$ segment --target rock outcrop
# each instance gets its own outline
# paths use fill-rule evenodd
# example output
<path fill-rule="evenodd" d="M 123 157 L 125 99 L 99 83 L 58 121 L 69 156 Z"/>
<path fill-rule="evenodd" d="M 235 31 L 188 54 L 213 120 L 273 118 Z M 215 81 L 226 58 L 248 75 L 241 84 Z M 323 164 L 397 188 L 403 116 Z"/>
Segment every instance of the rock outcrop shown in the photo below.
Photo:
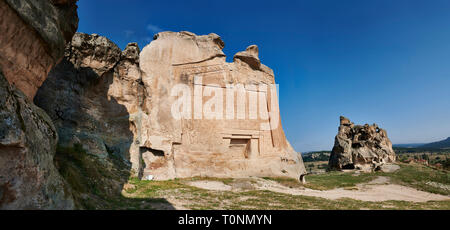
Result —
<path fill-rule="evenodd" d="M 34 101 L 50 115 L 59 133 L 59 146 L 67 150 L 81 144 L 82 149 L 79 155 L 88 154 L 82 158 L 87 164 L 92 161 L 96 170 L 102 170 L 94 184 L 88 181 L 76 182 L 88 189 L 96 187 L 105 196 L 120 193 L 123 185 L 128 179 L 132 170 L 132 162 L 138 165 L 137 161 L 142 161 L 142 159 L 134 159 L 133 156 L 139 157 L 139 145 L 137 141 L 139 116 L 145 95 L 139 65 L 139 48 L 136 43 L 130 43 L 123 51 L 115 44 L 106 38 L 95 34 L 91 35 L 76 32 L 66 50 L 64 59 L 51 71 L 47 79 L 39 90 Z M 82 165 L 76 171 L 89 171 L 93 169 L 88 165 Z M 93 195 L 88 191 L 82 191 L 84 198 Z M 70 172 L 66 177 L 77 177 L 77 175 Z M 61 157 L 63 161 L 69 160 L 61 152 Z M 66 168 L 68 162 L 61 162 Z"/>
<path fill-rule="evenodd" d="M 0 209 L 71 209 L 75 207 L 69 189 L 60 176 L 53 163 L 53 157 L 55 152 L 58 135 L 52 121 L 44 111 L 28 101 L 27 97 L 19 90 L 9 84 L 0 72 Z"/>
<path fill-rule="evenodd" d="M 67 147 L 79 144 L 101 165 L 114 165 L 115 159 L 123 162 L 122 169 L 115 167 L 124 174 L 122 178 L 127 179 L 129 175 L 145 179 L 163 180 L 177 178 L 199 176 L 222 177 L 275 176 L 299 178 L 306 173 L 301 156 L 295 152 L 286 139 L 280 122 L 276 94 L 245 87 L 257 84 L 268 86 L 275 83 L 273 71 L 259 62 L 257 46 L 252 46 L 242 53 L 237 54 L 233 63 L 226 63 L 223 51 L 224 43 L 217 34 L 198 36 L 189 32 L 164 32 L 156 35 L 154 40 L 141 53 L 136 44 L 131 44 L 123 51 L 106 38 L 96 35 L 76 34 L 67 48 L 64 60 L 50 72 L 49 77 L 39 91 L 35 99 L 36 104 L 44 108 L 53 120 L 60 136 L 60 145 Z M 212 90 L 211 83 L 218 89 L 224 89 L 226 84 L 244 84 L 242 95 L 234 94 L 234 101 L 250 101 L 250 97 L 263 99 L 252 104 L 244 103 L 244 118 L 220 119 L 186 117 L 180 120 L 173 116 L 173 106 L 179 98 L 173 94 L 173 89 L 180 85 L 184 89 L 200 90 L 204 92 Z M 263 118 L 250 118 L 248 113 L 259 103 L 261 109 L 270 116 Z M 214 93 L 208 95 L 201 93 L 200 98 L 210 99 Z M 193 99 L 192 106 L 196 103 L 192 93 L 189 99 Z M 201 103 L 200 107 L 206 107 L 209 102 Z M 207 113 L 201 110 L 200 115 L 207 117 Z M 200 76 L 204 82 L 197 82 Z"/>
<path fill-rule="evenodd" d="M 274 176 L 299 178 L 306 173 L 301 156 L 295 152 L 286 139 L 281 125 L 277 95 L 271 86 L 275 83 L 273 71 L 261 63 L 258 56 L 258 47 L 254 45 L 235 55 L 233 63 L 227 63 L 225 55 L 222 51 L 225 44 L 217 34 L 198 36 L 189 32 L 163 32 L 156 35 L 154 41 L 144 48 L 140 55 L 140 65 L 143 72 L 142 80 L 151 97 L 145 97 L 145 108 L 149 117 L 143 120 L 140 138 L 142 156 L 144 160 L 143 171 L 144 178 L 165 179 L 200 176 L 222 177 Z M 178 119 L 174 115 L 174 104 L 181 101 L 185 105 L 179 107 L 182 114 Z M 177 94 L 175 87 L 181 88 L 183 93 Z"/>
<path fill-rule="evenodd" d="M 369 125 L 367 124 L 363 126 L 359 125 L 355 125 L 348 119 L 344 117 L 341 117 L 339 131 L 335 139 L 335 144 L 332 151 L 329 162 L 329 169 L 335 170 L 350 169 L 358 169 L 368 171 L 375 170 L 379 170 L 381 166 L 387 163 L 395 162 L 396 158 L 395 153 L 392 148 L 392 144 L 387 135 L 386 130 L 379 128 L 377 124 Z"/>
<path fill-rule="evenodd" d="M 12 0 L 0 0 L 0 104 L 0 209 L 71 209 L 75 207 L 70 190 L 56 169 L 53 160 L 58 139 L 58 135 L 52 121 L 44 111 L 33 104 L 32 99 L 38 88 L 46 78 L 49 71 L 62 57 L 66 42 L 76 31 L 78 22 L 76 8 L 76 0 L 59 1 L 42 0 L 38 1 Z"/>
<path fill-rule="evenodd" d="M 273 70 L 261 63 L 257 46 L 253 45 L 235 55 L 233 63 L 228 63 L 222 50 L 225 44 L 217 34 L 198 36 L 189 32 L 165 32 L 157 34 L 154 41 L 141 52 L 136 43 L 130 43 L 123 51 L 106 37 L 76 33 L 78 21 L 76 0 L 0 0 L 0 109 L 0 209 L 65 209 L 82 208 L 105 199 L 110 195 L 119 195 L 130 176 L 159 180 L 197 176 L 220 177 L 277 176 L 301 179 L 306 173 L 301 156 L 289 144 L 282 129 Z"/>
<path fill-rule="evenodd" d="M 32 100 L 37 90 L 42 84 L 46 78 L 49 72 L 54 66 L 63 56 L 66 43 L 70 41 L 78 26 L 78 21 L 76 0 L 41 0 L 37 1 L 15 0 L 0 0 L 0 30 L 2 35 L 0 37 L 0 66 L 3 71 L 4 75 L 10 84 L 14 85 Z"/>
<path fill-rule="evenodd" d="M 77 143 L 83 143 L 83 147 L 90 153 L 101 158 L 108 158 L 108 151 L 128 152 L 130 145 L 133 141 L 133 135 L 130 130 L 129 115 L 138 112 L 141 107 L 140 102 L 143 92 L 141 81 L 138 56 L 139 50 L 136 44 L 131 44 L 122 52 L 120 48 L 108 39 L 100 36 L 77 33 L 67 48 L 65 58 L 50 73 L 47 79 L 36 95 L 35 103 L 46 111 L 52 118 L 60 136 L 60 145 L 65 146 L 72 146 Z"/>

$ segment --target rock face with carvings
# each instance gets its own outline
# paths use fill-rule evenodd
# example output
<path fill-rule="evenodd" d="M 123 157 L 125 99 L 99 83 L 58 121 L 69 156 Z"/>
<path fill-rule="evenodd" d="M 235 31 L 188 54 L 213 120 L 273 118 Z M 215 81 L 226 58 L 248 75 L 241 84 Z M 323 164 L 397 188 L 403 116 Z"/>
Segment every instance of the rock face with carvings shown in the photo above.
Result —
<path fill-rule="evenodd" d="M 189 32 L 163 32 L 156 35 L 153 42 L 144 48 L 140 55 L 140 66 L 143 72 L 142 82 L 151 96 L 145 98 L 145 110 L 149 117 L 142 120 L 142 128 L 139 138 L 141 153 L 144 160 L 143 165 L 135 168 L 143 168 L 143 176 L 160 180 L 183 177 L 206 176 L 215 177 L 282 176 L 300 179 L 306 173 L 301 156 L 293 150 L 286 138 L 281 125 L 274 75 L 272 70 L 260 62 L 258 55 L 258 47 L 254 45 L 235 55 L 233 63 L 227 63 L 225 55 L 222 51 L 224 43 L 218 35 L 214 34 L 199 36 Z"/>
<path fill-rule="evenodd" d="M 81 144 L 88 154 L 95 156 L 102 165 L 118 158 L 128 166 L 122 171 L 129 170 L 131 175 L 139 178 L 161 180 L 197 176 L 220 177 L 280 176 L 299 178 L 306 173 L 301 156 L 294 151 L 285 137 L 279 115 L 277 94 L 272 85 L 275 81 L 273 71 L 259 62 L 257 46 L 250 46 L 246 51 L 236 54 L 233 63 L 227 63 L 223 52 L 224 44 L 217 34 L 200 36 L 187 32 L 164 32 L 156 35 L 154 40 L 141 53 L 136 44 L 131 44 L 123 51 L 106 38 L 96 35 L 76 34 L 67 48 L 65 58 L 51 73 L 36 97 L 35 102 L 47 111 L 52 118 L 60 136 L 60 145 L 67 146 Z"/>
<path fill-rule="evenodd" d="M 369 125 L 367 124 L 363 126 L 359 125 L 355 125 L 348 119 L 344 117 L 341 117 L 339 131 L 335 139 L 335 144 L 330 157 L 329 164 L 329 168 L 333 170 L 352 169 L 358 169 L 366 171 L 378 170 L 387 163 L 395 162 L 396 157 L 391 142 L 388 137 L 386 130 L 379 128 L 377 124 Z"/>
<path fill-rule="evenodd" d="M 58 134 L 50 118 L 44 111 L 33 104 L 32 100 L 38 88 L 46 78 L 49 71 L 62 57 L 66 43 L 76 31 L 78 22 L 75 0 L 58 1 L 43 0 L 39 1 L 11 0 L 0 0 L 0 145 L 0 209 L 74 209 L 74 202 L 69 188 L 58 172 L 53 162 L 58 138 Z"/>

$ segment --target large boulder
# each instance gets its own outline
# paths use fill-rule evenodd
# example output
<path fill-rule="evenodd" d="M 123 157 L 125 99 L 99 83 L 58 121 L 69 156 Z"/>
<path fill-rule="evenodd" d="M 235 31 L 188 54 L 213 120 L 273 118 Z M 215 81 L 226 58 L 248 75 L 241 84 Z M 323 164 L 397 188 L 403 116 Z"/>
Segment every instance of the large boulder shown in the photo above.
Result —
<path fill-rule="evenodd" d="M 369 171 L 379 169 L 383 164 L 395 162 L 396 157 L 391 142 L 388 137 L 386 130 L 379 128 L 377 124 L 369 125 L 367 124 L 363 126 L 359 125 L 355 125 L 347 118 L 341 116 L 340 121 L 339 132 L 335 139 L 335 143 L 329 161 L 329 169 L 333 170 L 352 169 L 359 169 Z"/>

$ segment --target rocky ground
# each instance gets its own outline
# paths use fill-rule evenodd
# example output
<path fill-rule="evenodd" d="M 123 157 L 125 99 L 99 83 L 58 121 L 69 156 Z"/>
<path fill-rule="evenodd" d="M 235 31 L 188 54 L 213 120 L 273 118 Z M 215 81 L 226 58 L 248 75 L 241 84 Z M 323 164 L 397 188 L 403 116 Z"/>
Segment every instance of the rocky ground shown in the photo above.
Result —
<path fill-rule="evenodd" d="M 387 173 L 378 172 L 372 173 L 336 172 L 308 176 L 308 184 L 303 185 L 294 180 L 277 178 L 222 179 L 214 178 L 203 178 L 181 179 L 166 181 L 140 181 L 132 178 L 125 186 L 120 198 L 108 201 L 101 209 L 183 209 L 224 209 L 228 210 L 239 209 L 280 209 L 284 210 L 301 209 L 341 209 L 345 210 L 374 209 L 450 209 L 450 191 L 448 187 L 450 183 L 450 174 L 445 171 L 438 171 L 424 166 L 401 164 L 401 169 L 395 172 Z"/>
<path fill-rule="evenodd" d="M 367 183 L 362 183 L 350 188 L 340 188 L 322 191 L 302 187 L 292 188 L 279 183 L 275 181 L 260 179 L 252 179 L 245 182 L 249 183 L 248 187 L 257 190 L 265 190 L 284 194 L 310 196 L 324 198 L 332 200 L 337 200 L 343 198 L 349 198 L 364 201 L 374 201 L 372 202 L 395 200 L 400 201 L 421 202 L 447 200 L 450 197 L 421 191 L 416 189 L 400 185 L 390 183 L 390 179 L 387 177 L 379 176 L 374 180 Z M 228 185 L 221 182 L 213 181 L 197 181 L 189 183 L 189 185 L 204 189 L 215 191 L 225 191 L 242 190 L 241 188 Z"/>

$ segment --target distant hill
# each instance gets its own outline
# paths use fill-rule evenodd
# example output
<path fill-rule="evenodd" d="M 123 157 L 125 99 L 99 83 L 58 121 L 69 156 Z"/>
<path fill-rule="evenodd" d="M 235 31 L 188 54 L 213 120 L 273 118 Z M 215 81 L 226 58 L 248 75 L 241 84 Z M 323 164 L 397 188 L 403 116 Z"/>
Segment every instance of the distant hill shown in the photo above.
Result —
<path fill-rule="evenodd" d="M 437 149 L 450 149 L 450 137 L 445 140 L 437 142 L 435 142 L 419 146 L 419 148 Z"/>
<path fill-rule="evenodd" d="M 415 148 L 425 145 L 425 143 L 412 143 L 410 144 L 394 144 L 393 147 L 400 148 Z"/>
<path fill-rule="evenodd" d="M 398 147 L 394 147 L 393 149 L 397 155 L 408 154 L 421 154 L 425 153 L 442 154 L 450 154 L 450 149 L 446 149 L 428 148 L 408 148 Z"/>
<path fill-rule="evenodd" d="M 317 152 L 310 152 L 302 154 L 303 161 L 306 162 L 311 162 L 324 161 L 328 161 L 330 157 L 331 151 L 321 151 Z"/>

